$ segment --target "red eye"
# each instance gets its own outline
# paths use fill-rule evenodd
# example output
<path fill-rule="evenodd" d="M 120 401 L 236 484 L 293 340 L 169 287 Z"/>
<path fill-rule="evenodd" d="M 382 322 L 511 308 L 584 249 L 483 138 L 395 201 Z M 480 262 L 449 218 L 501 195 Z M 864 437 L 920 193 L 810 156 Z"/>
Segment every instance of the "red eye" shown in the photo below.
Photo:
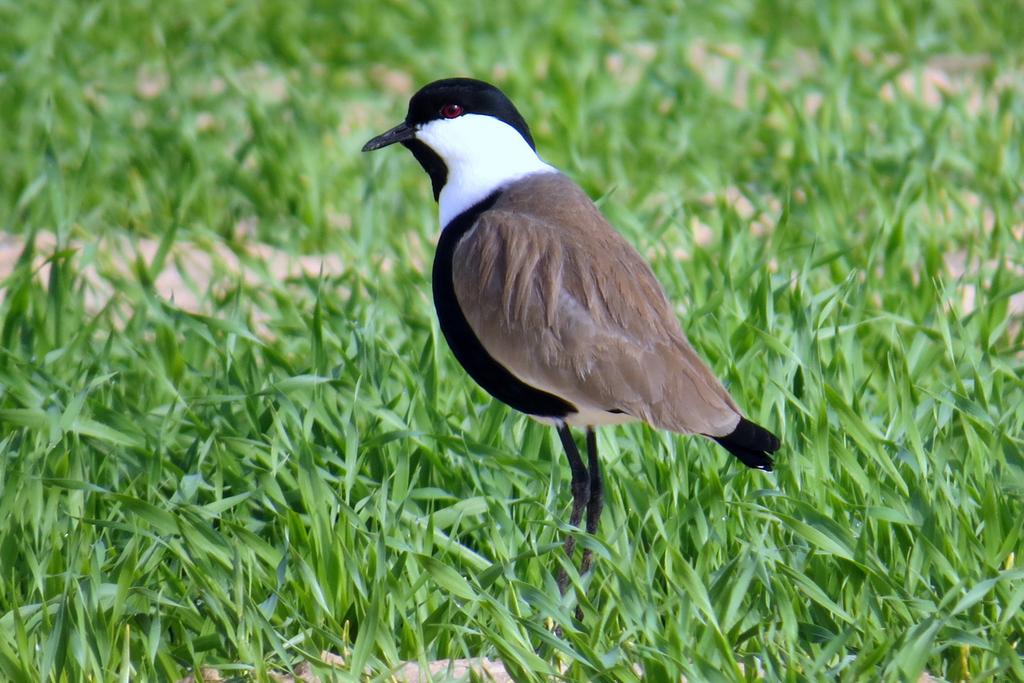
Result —
<path fill-rule="evenodd" d="M 440 111 L 440 115 L 445 118 L 452 119 L 461 116 L 464 112 L 463 107 L 457 104 L 445 104 Z"/>

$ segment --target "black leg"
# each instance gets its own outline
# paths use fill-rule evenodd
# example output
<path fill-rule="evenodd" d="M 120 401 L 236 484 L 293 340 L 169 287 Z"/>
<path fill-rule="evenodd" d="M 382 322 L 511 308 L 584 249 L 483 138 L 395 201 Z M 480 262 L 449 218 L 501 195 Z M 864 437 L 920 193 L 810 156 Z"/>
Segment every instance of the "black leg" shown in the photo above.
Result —
<path fill-rule="evenodd" d="M 570 465 L 572 476 L 571 486 L 573 498 L 573 505 L 570 517 L 570 525 L 579 528 L 584 509 L 592 499 L 588 472 L 583 462 L 568 426 L 563 423 L 557 427 L 558 433 Z M 564 541 L 564 550 L 571 560 L 577 542 L 571 531 Z M 568 575 L 564 569 L 560 569 L 557 576 L 557 584 L 559 588 L 560 594 L 564 594 L 568 585 Z"/>
<path fill-rule="evenodd" d="M 586 532 L 590 535 L 596 535 L 603 508 L 603 485 L 598 456 L 595 431 L 592 427 L 588 427 L 586 436 L 588 457 L 588 468 L 590 489 L 587 509 Z M 581 576 L 588 572 L 592 564 L 592 550 L 584 548 L 579 572 Z"/>

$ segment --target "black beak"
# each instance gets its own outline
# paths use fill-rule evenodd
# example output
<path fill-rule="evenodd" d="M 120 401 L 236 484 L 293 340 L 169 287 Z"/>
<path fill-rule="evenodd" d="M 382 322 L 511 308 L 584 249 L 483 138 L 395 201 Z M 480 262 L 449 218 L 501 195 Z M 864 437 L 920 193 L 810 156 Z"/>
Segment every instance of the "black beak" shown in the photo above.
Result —
<path fill-rule="evenodd" d="M 376 150 L 388 146 L 392 144 L 410 139 L 415 136 L 416 129 L 403 122 L 384 133 L 370 140 L 363 146 L 362 151 L 365 152 Z"/>

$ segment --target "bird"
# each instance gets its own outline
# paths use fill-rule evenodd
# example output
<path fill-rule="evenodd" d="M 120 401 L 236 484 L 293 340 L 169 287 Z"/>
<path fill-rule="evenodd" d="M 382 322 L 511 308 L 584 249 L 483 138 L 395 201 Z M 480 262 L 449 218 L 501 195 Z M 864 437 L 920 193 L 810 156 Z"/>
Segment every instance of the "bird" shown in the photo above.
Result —
<path fill-rule="evenodd" d="M 596 427 L 641 421 L 657 429 L 703 436 L 716 442 L 748 467 L 771 472 L 780 441 L 772 432 L 746 418 L 731 395 L 694 350 L 680 326 L 667 297 L 645 259 L 612 226 L 581 187 L 539 157 L 530 128 L 510 99 L 496 85 L 470 78 L 448 78 L 426 84 L 411 97 L 404 121 L 364 144 L 363 153 L 399 143 L 408 149 L 429 177 L 439 212 L 440 231 L 432 268 L 432 294 L 440 328 L 453 354 L 472 379 L 494 398 L 556 430 L 571 469 L 571 528 L 579 530 L 585 512 L 585 532 L 597 534 L 605 491 L 597 451 Z M 586 463 L 575 442 L 571 428 L 585 429 Z M 578 572 L 581 577 L 592 567 L 592 552 L 584 548 Z M 562 547 L 572 562 L 577 541 L 570 530 Z M 562 567 L 555 582 L 563 596 L 570 578 Z"/>

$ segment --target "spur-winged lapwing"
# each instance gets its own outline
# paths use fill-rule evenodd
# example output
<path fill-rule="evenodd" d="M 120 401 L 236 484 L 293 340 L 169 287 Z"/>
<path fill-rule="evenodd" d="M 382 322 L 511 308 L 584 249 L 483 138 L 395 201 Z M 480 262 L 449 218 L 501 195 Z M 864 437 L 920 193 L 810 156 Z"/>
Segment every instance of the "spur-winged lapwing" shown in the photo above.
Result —
<path fill-rule="evenodd" d="M 614 230 L 581 188 L 538 157 L 528 125 L 509 99 L 496 87 L 477 80 L 458 78 L 435 81 L 412 96 L 405 121 L 365 144 L 364 152 L 401 142 L 428 173 L 439 208 L 441 231 L 434 262 L 432 279 L 434 302 L 442 331 L 455 356 L 472 378 L 495 398 L 557 429 L 571 468 L 573 501 L 570 524 L 578 528 L 586 508 L 586 531 L 595 534 L 604 501 L 594 427 L 637 420 L 678 433 L 703 435 L 716 441 L 749 467 L 770 471 L 780 442 L 772 433 L 745 418 L 732 398 L 691 347 L 651 269 L 633 247 Z M 584 464 L 570 431 L 571 426 L 585 427 L 588 462 Z M 586 549 L 581 560 L 580 575 L 590 569 L 591 555 Z M 576 542 L 570 533 L 564 548 L 571 558 Z M 563 593 L 568 578 L 563 570 L 557 579 Z"/>

